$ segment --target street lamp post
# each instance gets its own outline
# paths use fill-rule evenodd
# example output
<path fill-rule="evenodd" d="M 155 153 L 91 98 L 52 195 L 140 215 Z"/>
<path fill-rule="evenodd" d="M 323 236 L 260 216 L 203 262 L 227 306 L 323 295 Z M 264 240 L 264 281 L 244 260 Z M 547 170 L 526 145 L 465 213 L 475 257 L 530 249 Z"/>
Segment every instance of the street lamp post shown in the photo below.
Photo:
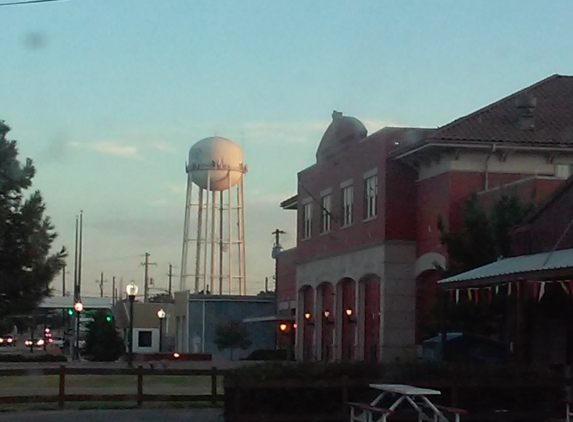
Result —
<path fill-rule="evenodd" d="M 133 368 L 133 307 L 134 301 L 138 291 L 137 285 L 132 281 L 126 288 L 126 292 L 129 299 L 129 337 L 128 360 L 128 366 Z"/>
<path fill-rule="evenodd" d="M 74 358 L 75 360 L 79 360 L 80 356 L 79 349 L 80 327 L 80 316 L 83 311 L 84 308 L 82 303 L 78 301 L 74 304 L 74 308 L 76 315 L 76 334 L 75 339 L 74 354 Z"/>
<path fill-rule="evenodd" d="M 162 309 L 160 309 L 157 313 L 160 322 L 159 333 L 159 350 L 160 354 L 163 350 L 163 346 L 162 348 L 163 342 L 163 322 L 166 317 L 166 312 Z"/>

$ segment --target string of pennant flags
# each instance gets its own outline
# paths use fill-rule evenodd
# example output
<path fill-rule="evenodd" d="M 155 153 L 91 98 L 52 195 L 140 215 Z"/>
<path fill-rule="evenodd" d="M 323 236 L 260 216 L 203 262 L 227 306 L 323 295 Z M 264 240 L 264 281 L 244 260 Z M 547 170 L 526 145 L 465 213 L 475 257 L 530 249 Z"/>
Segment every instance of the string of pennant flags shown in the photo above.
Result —
<path fill-rule="evenodd" d="M 467 295 L 468 302 L 473 302 L 477 305 L 480 301 L 485 299 L 488 303 L 492 303 L 493 297 L 501 293 L 510 296 L 514 295 L 519 296 L 521 293 L 520 288 L 521 282 L 508 282 L 510 283 L 499 284 L 494 286 L 490 286 L 454 289 L 449 290 L 449 295 L 450 301 L 454 301 L 458 304 L 462 294 Z M 565 293 L 573 298 L 573 280 L 565 281 L 525 281 L 533 285 L 533 296 L 536 301 L 540 301 L 545 293 L 547 283 L 559 283 Z M 505 293 L 499 287 L 504 287 Z"/>

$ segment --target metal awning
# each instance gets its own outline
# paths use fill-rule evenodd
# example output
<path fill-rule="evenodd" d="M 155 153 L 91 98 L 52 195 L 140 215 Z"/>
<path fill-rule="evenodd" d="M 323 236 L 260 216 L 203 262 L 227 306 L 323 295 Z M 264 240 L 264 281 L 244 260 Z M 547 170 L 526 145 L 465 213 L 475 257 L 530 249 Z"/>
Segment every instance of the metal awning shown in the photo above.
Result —
<path fill-rule="evenodd" d="M 276 315 L 272 315 L 270 316 L 257 317 L 247 318 L 243 319 L 243 323 L 268 322 L 290 322 L 294 321 L 294 318 L 284 317 L 279 317 Z"/>
<path fill-rule="evenodd" d="M 556 251 L 515 257 L 503 259 L 481 267 L 444 279 L 437 281 L 443 289 L 448 289 L 474 287 L 493 285 L 522 280 L 536 281 L 550 280 L 570 275 L 573 279 L 573 249 L 567 249 Z"/>

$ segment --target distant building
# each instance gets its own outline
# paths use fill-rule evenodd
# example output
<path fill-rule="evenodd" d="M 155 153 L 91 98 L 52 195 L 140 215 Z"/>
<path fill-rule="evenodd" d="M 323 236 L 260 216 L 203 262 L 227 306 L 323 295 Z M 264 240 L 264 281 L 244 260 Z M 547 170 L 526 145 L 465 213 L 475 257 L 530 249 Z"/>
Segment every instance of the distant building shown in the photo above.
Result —
<path fill-rule="evenodd" d="M 391 361 L 410 358 L 416 355 L 416 346 L 427 338 L 422 322 L 428 317 L 438 278 L 436 266 L 446 266 L 446 250 L 441 244 L 437 221 L 440 215 L 448 229 L 455 230 L 462 225 L 461 204 L 469 193 L 476 192 L 485 206 L 507 193 L 534 196 L 535 201 L 544 198 L 569 176 L 573 159 L 573 77 L 554 75 L 477 111 L 436 129 L 418 128 L 385 128 L 369 135 L 360 120 L 335 111 L 318 147 L 315 164 L 298 173 L 298 193 L 281 204 L 282 209 L 297 211 L 297 246 L 278 255 L 278 315 L 296 314 L 296 355 L 298 359 L 331 360 L 374 360 Z"/>
<path fill-rule="evenodd" d="M 170 352 L 174 351 L 174 336 L 175 332 L 174 315 L 174 305 L 166 303 L 145 303 L 135 302 L 133 312 L 133 352 L 142 354 L 145 353 L 155 353 L 160 351 L 160 321 L 157 314 L 160 309 L 164 310 L 166 314 L 163 323 L 163 333 L 162 352 Z M 122 331 L 124 339 L 127 339 L 129 335 L 129 301 L 122 301 L 115 304 L 113 309 L 113 313 L 116 320 L 116 327 Z"/>
<path fill-rule="evenodd" d="M 257 296 L 231 295 L 191 294 L 187 291 L 175 293 L 175 322 L 176 328 L 175 350 L 181 353 L 204 353 L 211 354 L 214 359 L 229 359 L 229 351 L 219 351 L 214 342 L 216 337 L 215 332 L 218 325 L 230 322 L 241 322 L 248 318 L 267 317 L 275 312 L 275 297 Z M 235 351 L 234 355 L 237 359 L 246 357 L 250 352 L 259 349 L 275 349 L 275 324 L 246 324 L 252 345 L 246 350 Z"/>

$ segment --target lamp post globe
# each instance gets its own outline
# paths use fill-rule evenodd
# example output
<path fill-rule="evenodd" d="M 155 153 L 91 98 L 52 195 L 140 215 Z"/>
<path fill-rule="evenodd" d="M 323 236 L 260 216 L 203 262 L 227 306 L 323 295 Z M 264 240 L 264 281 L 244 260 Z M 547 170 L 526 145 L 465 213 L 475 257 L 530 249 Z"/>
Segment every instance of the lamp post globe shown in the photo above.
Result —
<path fill-rule="evenodd" d="M 163 322 L 166 317 L 166 313 L 163 309 L 159 309 L 161 310 L 158 310 L 157 315 L 159 319 L 160 324 L 159 329 L 159 351 L 161 354 L 163 347 Z"/>
<path fill-rule="evenodd" d="M 84 308 L 83 304 L 79 301 L 74 303 L 74 309 L 76 317 L 75 342 L 74 343 L 74 354 L 73 358 L 76 360 L 80 359 L 79 341 L 80 339 L 80 314 L 83 312 Z"/>
<path fill-rule="evenodd" d="M 133 297 L 134 299 L 138 292 L 138 287 L 132 280 L 131 283 L 126 286 L 126 292 L 129 298 Z"/>

